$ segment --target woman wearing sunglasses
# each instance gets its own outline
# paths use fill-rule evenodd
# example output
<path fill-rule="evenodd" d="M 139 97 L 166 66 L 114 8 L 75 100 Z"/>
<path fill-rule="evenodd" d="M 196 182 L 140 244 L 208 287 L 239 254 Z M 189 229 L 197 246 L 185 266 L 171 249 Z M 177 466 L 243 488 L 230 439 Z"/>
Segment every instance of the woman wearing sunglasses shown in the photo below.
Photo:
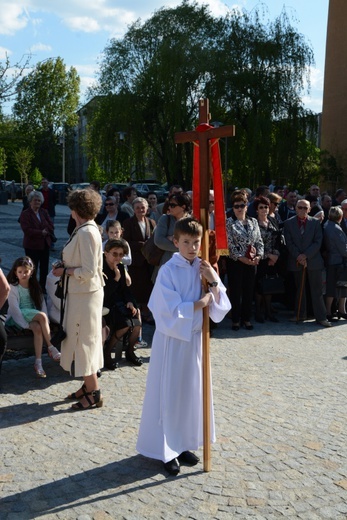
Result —
<path fill-rule="evenodd" d="M 191 205 L 191 198 L 187 193 L 182 192 L 180 193 L 175 193 L 169 196 L 167 207 L 167 214 L 161 216 L 156 226 L 154 237 L 155 244 L 161 249 L 165 251 L 161 259 L 159 266 L 155 267 L 152 277 L 152 280 L 154 284 L 159 268 L 171 258 L 173 254 L 178 251 L 173 242 L 173 234 L 176 221 L 181 219 L 190 215 Z"/>
<path fill-rule="evenodd" d="M 257 322 L 264 323 L 265 316 L 269 321 L 278 322 L 278 320 L 274 315 L 271 304 L 272 294 L 263 294 L 261 282 L 265 276 L 278 274 L 277 263 L 280 256 L 281 238 L 281 233 L 276 219 L 270 216 L 269 212 L 270 202 L 269 198 L 262 196 L 254 200 L 254 207 L 256 211 L 259 228 L 264 245 L 264 258 L 260 260 L 256 274 L 256 292 L 255 296 L 256 308 L 255 318 Z"/>
<path fill-rule="evenodd" d="M 252 310 L 253 295 L 255 283 L 256 267 L 263 256 L 264 247 L 257 220 L 247 216 L 247 194 L 242 190 L 236 190 L 232 195 L 231 199 L 233 211 L 233 216 L 227 219 L 226 227 L 227 231 L 229 252 L 229 257 L 227 260 L 227 270 L 229 289 L 229 295 L 232 306 L 232 330 L 236 331 L 239 330 L 241 324 L 248 330 L 252 330 L 253 327 L 250 321 Z"/>

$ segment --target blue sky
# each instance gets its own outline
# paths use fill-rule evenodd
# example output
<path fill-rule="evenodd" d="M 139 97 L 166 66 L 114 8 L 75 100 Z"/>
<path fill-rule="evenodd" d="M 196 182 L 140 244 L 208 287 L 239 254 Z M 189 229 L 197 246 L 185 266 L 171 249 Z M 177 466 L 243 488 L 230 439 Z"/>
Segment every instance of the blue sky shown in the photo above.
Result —
<path fill-rule="evenodd" d="M 140 17 L 143 21 L 152 15 L 154 11 L 164 6 L 174 7 L 180 4 L 181 0 L 19 0 L 0 0 L 0 57 L 2 61 L 7 53 L 12 64 L 18 62 L 25 54 L 32 53 L 31 65 L 51 57 L 62 57 L 66 65 L 76 67 L 81 79 L 81 102 L 86 88 L 95 81 L 95 72 L 98 68 L 98 60 L 109 39 L 113 37 L 121 37 L 126 31 L 129 24 Z M 315 66 L 311 71 L 311 95 L 303 98 L 305 106 L 319 113 L 322 108 L 323 84 L 326 32 L 329 0 L 265 0 L 261 3 L 257 0 L 196 0 L 200 4 L 209 5 L 211 12 L 216 15 L 225 14 L 226 10 L 238 6 L 250 11 L 256 6 L 265 8 L 266 18 L 272 20 L 279 15 L 284 7 L 292 19 L 292 23 L 311 45 L 315 56 Z"/>

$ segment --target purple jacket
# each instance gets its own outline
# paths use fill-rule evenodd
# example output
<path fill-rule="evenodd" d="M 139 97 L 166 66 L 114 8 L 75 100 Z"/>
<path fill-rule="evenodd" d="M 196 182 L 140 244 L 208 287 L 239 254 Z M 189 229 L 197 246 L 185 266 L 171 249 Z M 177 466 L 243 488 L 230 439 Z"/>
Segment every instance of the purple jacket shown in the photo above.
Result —
<path fill-rule="evenodd" d="M 32 209 L 28 208 L 21 213 L 20 222 L 21 227 L 24 233 L 23 246 L 26 249 L 30 249 L 43 250 L 47 247 L 51 247 L 51 238 L 50 234 L 45 236 L 41 233 L 45 228 L 52 234 L 54 231 L 54 226 L 47 211 L 41 208 L 38 213 L 40 218 L 36 215 Z"/>

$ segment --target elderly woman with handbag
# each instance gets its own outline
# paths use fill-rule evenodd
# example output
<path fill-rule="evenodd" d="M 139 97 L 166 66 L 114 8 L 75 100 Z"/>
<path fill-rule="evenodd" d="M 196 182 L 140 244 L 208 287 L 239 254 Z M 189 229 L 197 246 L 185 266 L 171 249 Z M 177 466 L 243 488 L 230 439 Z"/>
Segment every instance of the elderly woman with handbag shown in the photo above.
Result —
<path fill-rule="evenodd" d="M 61 366 L 66 370 L 71 372 L 72 363 L 74 363 L 74 376 L 84 378 L 84 385 L 76 392 L 69 394 L 67 398 L 78 401 L 72 406 L 72 410 L 83 410 L 103 406 L 103 399 L 99 388 L 97 374 L 98 369 L 103 366 L 102 323 L 103 291 L 104 282 L 102 271 L 103 260 L 102 253 L 102 238 L 97 225 L 94 220 L 100 209 L 102 201 L 98 193 L 90 189 L 73 190 L 68 197 L 68 203 L 72 217 L 76 223 L 76 227 L 62 252 L 63 267 L 53 268 L 53 275 L 61 277 L 64 271 L 69 278 L 68 289 L 63 326 L 68 337 L 62 342 L 61 351 Z"/>
<path fill-rule="evenodd" d="M 129 243 L 132 256 L 132 263 L 128 268 L 130 276 L 132 280 L 132 290 L 141 311 L 143 321 L 152 324 L 154 323 L 147 305 L 153 286 L 151 279 L 153 268 L 146 260 L 141 251 L 144 244 L 149 238 L 153 232 L 156 226 L 155 221 L 146 217 L 148 209 L 148 201 L 142 197 L 138 197 L 131 202 L 134 210 L 134 216 L 126 219 L 123 224 L 123 238 Z"/>
<path fill-rule="evenodd" d="M 226 225 L 229 251 L 229 256 L 227 259 L 227 272 L 229 288 L 229 296 L 232 306 L 232 330 L 238 331 L 241 324 L 248 330 L 252 330 L 253 327 L 250 321 L 252 310 L 253 295 L 255 283 L 256 267 L 263 256 L 264 247 L 257 220 L 247 216 L 247 207 L 248 199 L 245 190 L 236 190 L 232 195 L 231 199 L 233 211 L 233 215 L 227 219 Z"/>

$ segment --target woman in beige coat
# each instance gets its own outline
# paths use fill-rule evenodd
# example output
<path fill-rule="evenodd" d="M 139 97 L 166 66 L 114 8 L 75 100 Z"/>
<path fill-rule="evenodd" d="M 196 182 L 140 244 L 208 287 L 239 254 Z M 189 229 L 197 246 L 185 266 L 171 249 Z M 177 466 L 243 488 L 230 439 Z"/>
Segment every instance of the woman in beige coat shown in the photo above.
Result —
<path fill-rule="evenodd" d="M 76 228 L 64 248 L 62 255 L 64 267 L 52 269 L 55 276 L 61 276 L 64 269 L 68 279 L 68 291 L 64 319 L 64 329 L 67 335 L 66 339 L 62 342 L 61 357 L 61 366 L 71 373 L 71 365 L 74 360 L 74 373 L 76 377 L 83 377 L 84 385 L 76 392 L 69 394 L 68 398 L 79 402 L 71 406 L 73 410 L 82 410 L 102 406 L 103 401 L 98 384 L 97 371 L 103 364 L 102 333 L 103 280 L 102 269 L 102 240 L 98 227 L 93 220 L 101 208 L 101 196 L 96 192 L 89 189 L 72 191 L 68 198 L 68 204 L 71 210 L 71 215 L 76 223 Z"/>

